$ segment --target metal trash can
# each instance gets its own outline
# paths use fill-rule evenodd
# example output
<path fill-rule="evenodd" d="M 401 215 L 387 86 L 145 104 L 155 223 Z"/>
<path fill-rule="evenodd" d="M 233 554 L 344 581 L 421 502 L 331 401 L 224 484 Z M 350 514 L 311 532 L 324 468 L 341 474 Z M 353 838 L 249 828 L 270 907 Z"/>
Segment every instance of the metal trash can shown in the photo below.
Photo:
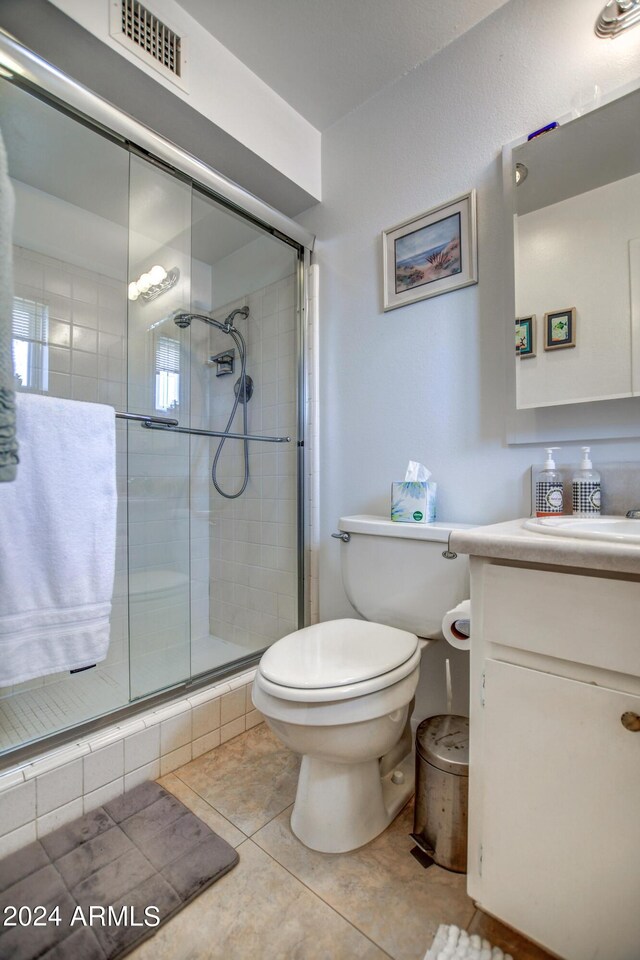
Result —
<path fill-rule="evenodd" d="M 416 793 L 413 837 L 417 845 L 439 865 L 453 871 L 465 873 L 467 868 L 468 780 L 469 744 L 469 718 L 452 715 L 438 715 L 426 719 L 418 726 L 416 736 Z"/>

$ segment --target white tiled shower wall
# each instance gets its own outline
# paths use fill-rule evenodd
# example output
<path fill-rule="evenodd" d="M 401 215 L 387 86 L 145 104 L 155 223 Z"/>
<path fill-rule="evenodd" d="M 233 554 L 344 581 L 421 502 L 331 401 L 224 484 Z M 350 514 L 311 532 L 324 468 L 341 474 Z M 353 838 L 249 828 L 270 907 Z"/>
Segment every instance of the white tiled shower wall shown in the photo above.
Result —
<path fill-rule="evenodd" d="M 249 442 L 249 482 L 242 497 L 226 500 L 210 485 L 212 535 L 210 539 L 210 622 L 213 635 L 244 647 L 248 654 L 297 629 L 296 471 L 297 467 L 296 377 L 297 373 L 296 335 L 297 313 L 295 276 L 291 275 L 250 294 L 248 298 L 231 303 L 214 312 L 215 319 L 223 320 L 234 308 L 249 305 L 248 318 L 236 317 L 234 323 L 247 341 L 247 372 L 254 380 L 254 394 L 248 405 L 248 430 L 251 434 L 292 437 L 292 443 Z M 224 430 L 233 404 L 233 388 L 241 369 L 236 349 L 236 369 L 232 376 L 217 377 L 212 369 L 212 429 Z M 226 441 L 216 476 L 223 489 L 232 493 L 240 488 L 244 475 L 243 444 L 239 441 Z M 212 329 L 210 345 L 212 356 L 233 347 L 228 335 Z M 241 431 L 242 415 L 240 406 L 232 429 Z M 213 458 L 218 443 L 212 440 L 210 453 Z"/>
<path fill-rule="evenodd" d="M 262 716 L 252 707 L 251 686 L 255 671 L 251 671 L 155 710 L 142 714 L 20 766 L 14 767 L 0 775 L 0 858 L 118 796 L 140 783 L 166 774 L 262 722 Z"/>

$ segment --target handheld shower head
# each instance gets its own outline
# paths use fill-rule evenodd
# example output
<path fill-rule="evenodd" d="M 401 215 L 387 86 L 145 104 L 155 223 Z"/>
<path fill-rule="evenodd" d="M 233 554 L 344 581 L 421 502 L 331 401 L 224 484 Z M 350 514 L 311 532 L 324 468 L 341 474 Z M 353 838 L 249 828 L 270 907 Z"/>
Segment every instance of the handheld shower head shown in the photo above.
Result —
<path fill-rule="evenodd" d="M 193 319 L 196 319 L 215 327 L 223 332 L 228 333 L 235 330 L 232 321 L 238 314 L 246 318 L 250 312 L 247 306 L 233 310 L 228 316 L 223 323 L 201 314 L 194 314 L 183 312 L 179 312 L 174 315 L 174 322 L 179 328 L 184 329 L 189 327 Z"/>
<path fill-rule="evenodd" d="M 189 327 L 191 322 L 192 316 L 188 314 L 184 313 L 177 313 L 174 317 L 174 323 L 181 329 L 185 329 Z"/>

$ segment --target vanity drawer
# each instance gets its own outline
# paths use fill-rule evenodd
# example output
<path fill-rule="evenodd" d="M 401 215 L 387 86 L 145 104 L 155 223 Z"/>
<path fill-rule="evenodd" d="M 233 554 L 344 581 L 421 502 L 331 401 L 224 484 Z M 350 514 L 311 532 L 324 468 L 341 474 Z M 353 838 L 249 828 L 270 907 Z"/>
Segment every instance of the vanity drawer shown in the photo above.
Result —
<path fill-rule="evenodd" d="M 481 626 L 484 643 L 494 643 L 640 677 L 640 582 L 486 563 L 483 565 Z"/>

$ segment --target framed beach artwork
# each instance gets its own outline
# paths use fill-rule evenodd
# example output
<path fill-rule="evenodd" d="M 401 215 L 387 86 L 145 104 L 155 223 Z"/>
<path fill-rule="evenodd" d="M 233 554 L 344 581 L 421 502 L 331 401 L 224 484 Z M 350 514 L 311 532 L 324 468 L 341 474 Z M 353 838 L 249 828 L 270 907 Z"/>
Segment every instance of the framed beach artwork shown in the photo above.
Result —
<path fill-rule="evenodd" d="M 535 357 L 535 342 L 536 338 L 535 315 L 516 319 L 516 353 L 522 359 L 529 357 Z"/>
<path fill-rule="evenodd" d="M 568 309 L 545 313 L 544 349 L 547 351 L 551 350 L 575 347 L 576 343 L 576 308 L 566 308 Z"/>
<path fill-rule="evenodd" d="M 473 190 L 464 195 L 383 232 L 383 295 L 385 311 L 460 288 L 477 282 L 476 196 Z"/>

